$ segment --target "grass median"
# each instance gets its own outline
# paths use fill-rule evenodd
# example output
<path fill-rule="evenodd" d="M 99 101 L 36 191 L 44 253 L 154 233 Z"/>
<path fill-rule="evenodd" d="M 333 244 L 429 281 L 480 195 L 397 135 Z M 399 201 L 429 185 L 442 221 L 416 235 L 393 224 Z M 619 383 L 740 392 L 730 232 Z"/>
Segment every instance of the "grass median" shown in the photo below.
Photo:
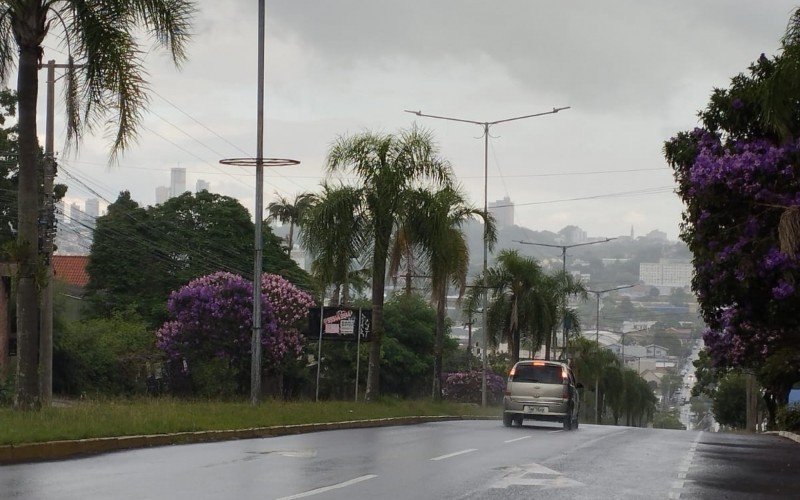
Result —
<path fill-rule="evenodd" d="M 443 415 L 462 416 L 500 416 L 499 408 L 483 408 L 473 405 L 443 402 L 388 400 L 369 403 L 343 402 L 298 402 L 266 401 L 256 407 L 245 402 L 191 401 L 169 398 L 145 399 L 70 402 L 64 406 L 46 408 L 36 412 L 17 412 L 7 408 L 0 408 L 0 445 L 44 442 L 48 441 L 218 430 L 241 429 L 284 425 L 335 422 L 393 417 Z"/>

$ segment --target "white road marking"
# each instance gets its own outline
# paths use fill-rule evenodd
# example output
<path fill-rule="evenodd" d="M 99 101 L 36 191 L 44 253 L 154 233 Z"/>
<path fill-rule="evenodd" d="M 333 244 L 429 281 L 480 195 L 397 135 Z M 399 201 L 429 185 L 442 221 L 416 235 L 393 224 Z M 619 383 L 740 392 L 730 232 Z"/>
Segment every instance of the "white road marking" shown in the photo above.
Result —
<path fill-rule="evenodd" d="M 531 437 L 529 434 L 528 436 L 524 436 L 522 437 L 504 441 L 504 443 L 510 443 L 519 441 L 531 438 Z"/>
<path fill-rule="evenodd" d="M 291 500 L 308 497 L 329 491 L 346 487 L 377 477 L 377 475 L 372 474 L 368 474 L 337 484 L 319 488 L 305 492 L 289 496 L 279 498 L 276 500 Z"/>
<path fill-rule="evenodd" d="M 477 449 L 466 449 L 460 451 L 448 454 L 433 458 L 430 459 L 430 461 L 437 461 L 447 459 L 456 456 L 472 452 L 477 451 Z"/>
<path fill-rule="evenodd" d="M 565 488 L 570 487 L 583 486 L 583 483 L 576 481 L 564 476 L 559 472 L 536 463 L 531 463 L 519 466 L 515 466 L 510 469 L 500 481 L 498 481 L 491 486 L 492 489 L 504 489 L 514 486 L 536 486 L 548 488 Z M 529 477 L 532 475 L 544 476 L 546 477 Z"/>

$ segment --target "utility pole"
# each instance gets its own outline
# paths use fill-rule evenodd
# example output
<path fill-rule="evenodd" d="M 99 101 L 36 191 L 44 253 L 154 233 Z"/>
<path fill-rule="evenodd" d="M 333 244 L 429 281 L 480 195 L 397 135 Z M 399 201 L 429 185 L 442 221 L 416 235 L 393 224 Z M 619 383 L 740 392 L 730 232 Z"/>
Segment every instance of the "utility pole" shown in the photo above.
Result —
<path fill-rule="evenodd" d="M 609 242 L 618 239 L 616 238 L 604 238 L 606 239 L 596 241 L 567 245 L 560 245 L 539 243 L 516 240 L 516 242 L 522 244 L 556 248 L 561 249 L 562 261 L 562 272 L 566 277 L 566 255 L 567 249 L 577 247 Z M 564 302 L 564 316 L 562 319 L 562 325 L 563 343 L 564 347 L 563 354 L 564 361 L 566 362 L 568 358 L 567 347 L 567 335 L 566 312 L 566 307 L 567 299 L 565 295 Z"/>
<path fill-rule="evenodd" d="M 504 119 L 490 122 L 469 120 L 443 116 L 424 114 L 420 111 L 405 110 L 405 112 L 413 114 L 417 116 L 478 125 L 483 128 L 484 148 L 484 228 L 482 274 L 483 278 L 482 303 L 483 307 L 482 322 L 482 332 L 484 343 L 481 353 L 482 365 L 482 379 L 481 383 L 482 407 L 487 407 L 487 389 L 486 382 L 488 334 L 487 328 L 488 292 L 487 274 L 488 260 L 488 227 L 486 221 L 488 217 L 488 146 L 489 130 L 492 125 L 557 113 L 562 110 L 570 109 L 568 106 L 559 108 L 554 108 L 550 111 Z"/>
<path fill-rule="evenodd" d="M 47 70 L 46 83 L 46 110 L 45 155 L 43 169 L 43 186 L 44 206 L 40 216 L 45 224 L 39 224 L 42 237 L 42 246 L 41 251 L 44 258 L 45 268 L 45 282 L 41 297 L 39 341 L 40 396 L 42 405 L 47 406 L 51 403 L 52 397 L 53 312 L 53 280 L 54 276 L 52 262 L 55 235 L 54 198 L 53 194 L 56 165 L 54 153 L 54 101 L 55 69 L 75 69 L 83 65 L 56 64 L 54 60 L 49 60 L 46 66 Z"/>

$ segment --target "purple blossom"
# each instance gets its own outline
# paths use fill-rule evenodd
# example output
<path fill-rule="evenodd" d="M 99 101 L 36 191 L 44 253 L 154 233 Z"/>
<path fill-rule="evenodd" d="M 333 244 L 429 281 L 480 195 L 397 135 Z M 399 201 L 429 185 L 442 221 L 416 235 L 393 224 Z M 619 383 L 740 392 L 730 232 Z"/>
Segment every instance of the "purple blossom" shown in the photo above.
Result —
<path fill-rule="evenodd" d="M 791 284 L 784 280 L 780 280 L 776 286 L 772 288 L 772 293 L 773 297 L 777 300 L 783 300 L 787 298 L 792 296 L 795 292 L 795 287 Z"/>

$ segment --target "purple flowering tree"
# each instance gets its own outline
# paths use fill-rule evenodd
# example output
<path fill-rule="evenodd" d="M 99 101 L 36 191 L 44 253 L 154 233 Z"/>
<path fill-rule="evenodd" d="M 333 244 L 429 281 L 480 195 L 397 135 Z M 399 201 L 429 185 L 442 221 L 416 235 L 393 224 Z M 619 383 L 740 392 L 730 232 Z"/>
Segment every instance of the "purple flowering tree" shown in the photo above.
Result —
<path fill-rule="evenodd" d="M 221 367 L 223 374 L 233 375 L 237 380 L 237 391 L 246 391 L 249 379 L 252 323 L 252 282 L 232 273 L 218 272 L 194 280 L 170 295 L 167 306 L 170 318 L 156 333 L 156 344 L 164 353 L 172 366 L 186 375 L 193 383 L 198 384 L 197 375 L 210 364 Z M 306 316 L 307 308 L 313 304 L 313 298 L 280 276 L 265 274 L 262 278 L 262 325 L 263 365 L 267 371 L 279 372 L 282 364 L 300 356 L 303 344 L 296 324 Z"/>
<path fill-rule="evenodd" d="M 733 77 L 729 89 L 715 89 L 707 108 L 699 114 L 703 127 L 680 133 L 665 144 L 665 155 L 674 172 L 678 187 L 677 192 L 685 204 L 680 234 L 693 253 L 694 275 L 692 283 L 707 328 L 704 339 L 715 366 L 755 369 L 768 392 L 768 405 L 785 399 L 787 376 L 797 376 L 769 369 L 777 358 L 800 360 L 800 292 L 800 265 L 794 255 L 797 249 L 783 252 L 779 235 L 782 216 L 800 208 L 800 105 L 800 88 L 795 85 L 783 88 L 785 103 L 775 106 L 776 76 L 780 74 L 791 54 L 785 51 L 771 60 L 763 55 L 749 69 L 749 73 Z"/>

